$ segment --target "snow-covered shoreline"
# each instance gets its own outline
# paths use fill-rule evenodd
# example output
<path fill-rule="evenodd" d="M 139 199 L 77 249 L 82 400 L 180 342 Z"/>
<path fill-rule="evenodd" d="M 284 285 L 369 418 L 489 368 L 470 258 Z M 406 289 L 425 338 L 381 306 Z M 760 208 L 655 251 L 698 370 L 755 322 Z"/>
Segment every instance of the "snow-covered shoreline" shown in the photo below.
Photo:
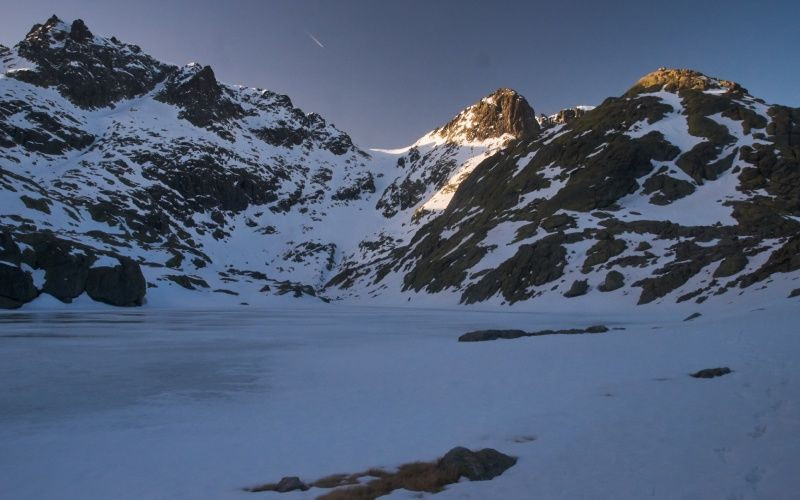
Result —
<path fill-rule="evenodd" d="M 311 305 L 219 311 L 134 309 L 99 311 L 21 311 L 0 315 L 0 440 L 0 483 L 9 499 L 257 498 L 239 489 L 292 474 L 310 480 L 334 473 L 434 459 L 453 446 L 490 447 L 520 457 L 519 463 L 492 481 L 453 484 L 435 498 L 789 498 L 800 486 L 795 470 L 800 463 L 797 353 L 797 303 L 784 299 L 764 308 L 710 311 L 688 323 L 671 310 L 600 314 L 546 313 Z M 626 329 L 599 335 L 543 337 L 469 344 L 457 343 L 457 335 L 476 328 L 539 328 L 585 326 L 599 322 Z M 687 375 L 694 370 L 729 365 L 733 373 L 717 379 L 697 380 Z M 260 493 L 260 498 L 312 498 L 324 489 L 292 494 Z"/>

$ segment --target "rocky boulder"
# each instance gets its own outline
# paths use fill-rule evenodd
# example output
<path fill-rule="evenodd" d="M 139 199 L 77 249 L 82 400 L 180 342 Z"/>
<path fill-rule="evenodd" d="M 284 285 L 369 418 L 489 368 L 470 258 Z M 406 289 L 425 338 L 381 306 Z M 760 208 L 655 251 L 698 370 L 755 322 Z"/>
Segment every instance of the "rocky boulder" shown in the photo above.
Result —
<path fill-rule="evenodd" d="M 305 491 L 309 489 L 309 486 L 302 482 L 298 477 L 294 476 L 287 477 L 283 477 L 277 484 L 274 491 L 281 493 L 289 492 L 298 490 L 301 491 Z"/>
<path fill-rule="evenodd" d="M 460 342 L 475 342 L 502 339 L 513 339 L 522 337 L 528 334 L 522 330 L 479 330 L 477 331 L 468 332 L 460 336 L 458 340 Z"/>
<path fill-rule="evenodd" d="M 603 238 L 587 250 L 587 257 L 583 265 L 583 272 L 588 273 L 593 266 L 606 262 L 611 258 L 619 255 L 628 247 L 624 240 L 616 239 L 601 233 L 597 238 Z"/>
<path fill-rule="evenodd" d="M 703 369 L 691 374 L 692 377 L 697 378 L 713 378 L 725 375 L 731 373 L 732 371 L 729 367 L 719 367 L 715 368 Z"/>
<path fill-rule="evenodd" d="M 94 300 L 117 306 L 142 306 L 146 291 L 146 282 L 138 264 L 128 258 L 119 258 L 120 264 L 114 267 L 104 266 L 89 269 L 85 292 Z"/>
<path fill-rule="evenodd" d="M 575 280 L 568 291 L 564 293 L 564 297 L 569 298 L 585 295 L 588 291 L 588 284 L 587 280 Z"/>
<path fill-rule="evenodd" d="M 738 253 L 725 257 L 715 271 L 713 275 L 716 278 L 732 276 L 739 273 L 746 267 L 748 260 L 746 256 L 740 253 Z"/>
<path fill-rule="evenodd" d="M 45 282 L 42 291 L 47 293 L 57 298 L 63 302 L 69 303 L 83 293 L 85 289 L 89 273 L 89 265 L 90 259 L 84 255 L 65 255 L 63 260 L 56 264 L 50 266 L 46 269 Z"/>
<path fill-rule="evenodd" d="M 441 470 L 454 471 L 460 477 L 465 477 L 471 481 L 489 480 L 501 474 L 517 463 L 517 458 L 502 453 L 490 448 L 486 448 L 476 452 L 463 447 L 457 447 L 452 449 L 438 461 L 437 466 Z"/>
<path fill-rule="evenodd" d="M 607 275 L 604 281 L 598 288 L 601 292 L 608 292 L 619 289 L 624 286 L 624 276 L 620 272 L 616 271 L 610 271 Z"/>
<path fill-rule="evenodd" d="M 549 329 L 532 332 L 527 332 L 520 330 L 479 330 L 466 333 L 460 336 L 458 342 L 475 342 L 488 341 L 502 339 L 514 339 L 524 337 L 534 337 L 552 335 L 568 335 L 605 333 L 610 330 L 604 325 L 594 325 L 583 329 L 574 328 L 568 329 L 553 330 Z"/>
<path fill-rule="evenodd" d="M 2 263 L 0 263 L 0 308 L 9 309 L 17 308 L 25 303 L 29 302 L 38 296 L 38 292 L 34 284 L 31 274 L 17 267 Z"/>

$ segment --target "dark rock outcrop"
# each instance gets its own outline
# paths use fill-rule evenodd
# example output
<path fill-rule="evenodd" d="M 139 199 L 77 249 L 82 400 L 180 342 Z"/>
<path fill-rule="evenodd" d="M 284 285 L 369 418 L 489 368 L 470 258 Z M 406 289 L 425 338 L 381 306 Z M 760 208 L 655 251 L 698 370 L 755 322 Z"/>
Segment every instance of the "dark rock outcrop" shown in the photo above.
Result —
<path fill-rule="evenodd" d="M 471 481 L 478 481 L 489 480 L 499 475 L 517 463 L 517 459 L 490 448 L 483 449 L 475 452 L 463 447 L 456 447 L 451 450 L 438 461 L 437 467 L 443 470 L 450 470 L 456 472 L 459 477 L 465 477 Z"/>
<path fill-rule="evenodd" d="M 0 308 L 9 309 L 17 308 L 25 303 L 29 302 L 38 296 L 38 292 L 35 288 L 31 274 L 18 267 L 11 266 L 0 262 Z"/>
<path fill-rule="evenodd" d="M 589 272 L 593 266 L 606 262 L 611 258 L 621 254 L 627 247 L 625 241 L 613 238 L 607 235 L 601 235 L 601 239 L 587 251 L 587 257 L 583 265 L 583 272 Z"/>
<path fill-rule="evenodd" d="M 741 253 L 737 253 L 724 258 L 720 264 L 714 272 L 713 276 L 716 278 L 727 277 L 737 274 L 745 268 L 748 262 L 747 257 Z"/>
<path fill-rule="evenodd" d="M 579 296 L 584 295 L 588 292 L 588 280 L 575 280 L 568 291 L 564 293 L 564 297 L 571 298 Z"/>
<path fill-rule="evenodd" d="M 198 288 L 210 288 L 207 282 L 201 278 L 193 276 L 181 275 L 165 275 L 164 278 L 175 283 L 184 288 L 190 290 L 195 290 Z"/>
<path fill-rule="evenodd" d="M 559 111 L 556 114 L 548 116 L 543 114 L 538 117 L 537 120 L 541 127 L 544 129 L 550 128 L 559 125 L 563 125 L 569 123 L 582 116 L 590 110 L 584 107 L 574 107 L 572 108 L 566 108 Z"/>
<path fill-rule="evenodd" d="M 20 264 L 22 256 L 20 249 L 9 232 L 0 232 L 0 261 L 9 262 L 16 265 Z"/>
<path fill-rule="evenodd" d="M 659 174 L 648 178 L 643 184 L 643 193 L 653 195 L 650 199 L 650 203 L 657 205 L 666 205 L 674 201 L 688 196 L 694 192 L 696 188 L 693 184 L 685 180 L 677 179 L 665 174 Z"/>
<path fill-rule="evenodd" d="M 14 72 L 9 75 L 26 82 L 45 87 L 56 86 L 60 92 L 81 107 L 106 107 L 122 99 L 141 95 L 153 89 L 173 68 L 143 54 L 138 46 L 125 44 L 113 38 L 109 40 L 94 37 L 82 20 L 78 19 L 69 26 L 54 15 L 43 24 L 36 24 L 17 48 L 21 56 L 35 63 L 37 67 Z"/>
<path fill-rule="evenodd" d="M 685 318 L 683 321 L 691 321 L 701 316 L 702 316 L 702 314 L 697 312 L 695 312 Z"/>
<path fill-rule="evenodd" d="M 146 282 L 138 264 L 127 258 L 120 258 L 119 265 L 112 267 L 99 267 L 90 269 L 88 275 L 86 286 L 86 292 L 94 300 L 117 306 L 142 306 L 146 290 Z"/>
<path fill-rule="evenodd" d="M 733 371 L 727 367 L 720 367 L 718 368 L 703 369 L 691 374 L 692 377 L 697 378 L 713 378 L 725 375 L 730 373 Z"/>
<path fill-rule="evenodd" d="M 294 476 L 288 476 L 282 478 L 277 484 L 274 491 L 281 493 L 289 492 L 298 490 L 301 491 L 305 491 L 309 489 L 309 486 L 302 482 L 298 477 Z"/>
<path fill-rule="evenodd" d="M 43 232 L 26 235 L 25 242 L 30 245 L 31 249 L 26 257 L 27 263 L 36 269 L 45 270 L 45 279 L 41 291 L 49 294 L 64 302 L 68 303 L 83 293 L 85 289 L 90 265 L 96 258 L 74 243 L 56 237 L 51 234 Z"/>
<path fill-rule="evenodd" d="M 76 255 L 62 254 L 62 258 L 46 268 L 45 281 L 42 291 L 47 293 L 57 298 L 63 302 L 70 302 L 75 298 L 82 294 L 86 287 L 87 280 L 89 275 L 90 259 L 82 254 Z"/>
<path fill-rule="evenodd" d="M 523 337 L 528 335 L 525 331 L 521 330 L 479 330 L 466 333 L 460 336 L 458 340 L 460 342 L 473 342 L 494 340 L 501 339 L 513 339 Z"/>
<path fill-rule="evenodd" d="M 561 277 L 566 263 L 566 252 L 559 235 L 554 235 L 530 244 L 522 244 L 515 255 L 484 276 L 476 283 L 468 287 L 462 295 L 462 302 L 469 304 L 485 300 L 500 292 L 511 304 L 531 297 L 530 288 L 554 281 Z"/>
<path fill-rule="evenodd" d="M 532 337 L 552 335 L 567 335 L 604 333 L 609 331 L 608 327 L 601 325 L 594 325 L 583 329 L 544 330 L 533 332 L 527 332 L 520 330 L 479 330 L 465 333 L 458 338 L 458 342 L 473 342 L 488 341 L 502 339 L 514 339 L 524 337 Z"/>
<path fill-rule="evenodd" d="M 610 271 L 606 276 L 605 281 L 597 288 L 603 292 L 609 292 L 624 287 L 624 276 L 620 272 L 616 271 Z"/>
<path fill-rule="evenodd" d="M 18 267 L 0 263 L 0 295 L 4 307 L 17 307 L 36 298 L 41 293 L 46 293 L 68 304 L 85 292 L 93 299 L 114 305 L 127 306 L 142 305 L 146 289 L 146 285 L 139 265 L 128 258 L 120 257 L 118 266 L 90 268 L 97 258 L 93 250 L 70 241 L 61 239 L 48 232 L 35 232 L 18 236 L 27 248 L 22 253 L 10 233 L 0 233 L 0 260 L 15 264 L 23 264 L 44 274 L 44 283 L 37 289 L 30 273 Z"/>
<path fill-rule="evenodd" d="M 182 108 L 179 117 L 184 118 L 198 127 L 211 127 L 230 120 L 242 117 L 245 113 L 241 106 L 233 101 L 228 94 L 226 89 L 218 83 L 211 67 L 191 64 L 172 75 L 167 81 L 164 89 L 156 96 L 157 100 L 176 105 Z M 222 129 L 218 130 L 223 133 Z"/>

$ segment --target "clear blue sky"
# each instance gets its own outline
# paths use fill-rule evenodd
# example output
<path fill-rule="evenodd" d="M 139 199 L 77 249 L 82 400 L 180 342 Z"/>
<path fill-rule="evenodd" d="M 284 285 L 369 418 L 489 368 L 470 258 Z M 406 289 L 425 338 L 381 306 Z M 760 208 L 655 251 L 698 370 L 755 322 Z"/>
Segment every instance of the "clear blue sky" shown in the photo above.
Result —
<path fill-rule="evenodd" d="M 0 43 L 11 46 L 20 40 L 34 23 L 43 21 L 53 13 L 66 20 L 82 17 L 93 32 L 137 44 L 157 58 L 177 64 L 195 61 L 212 66 L 221 81 L 267 88 L 289 95 L 304 111 L 317 111 L 350 134 L 361 147 L 392 147 L 406 145 L 484 95 L 501 86 L 512 87 L 527 97 L 537 112 L 551 113 L 571 105 L 600 103 L 606 96 L 622 94 L 638 77 L 661 66 L 689 67 L 740 83 L 767 101 L 800 107 L 800 0 L 747 2 L 735 0 L 712 2 L 675 0 L 649 1 L 491 1 L 253 0 L 125 0 L 0 0 Z M 321 48 L 308 34 L 312 34 L 325 46 Z"/>

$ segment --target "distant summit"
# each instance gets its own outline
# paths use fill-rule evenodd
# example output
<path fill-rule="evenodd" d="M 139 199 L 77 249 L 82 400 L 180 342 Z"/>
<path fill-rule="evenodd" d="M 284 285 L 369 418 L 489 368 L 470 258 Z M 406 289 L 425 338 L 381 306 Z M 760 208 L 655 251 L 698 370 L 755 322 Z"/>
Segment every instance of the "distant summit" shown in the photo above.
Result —
<path fill-rule="evenodd" d="M 534 110 L 523 96 L 508 88 L 500 88 L 459 113 L 456 117 L 447 124 L 433 131 L 433 134 L 452 142 L 478 142 L 507 136 L 518 139 L 529 138 L 537 135 L 540 129 Z"/>
<path fill-rule="evenodd" d="M 150 91 L 170 73 L 176 71 L 175 67 L 162 63 L 143 53 L 138 46 L 123 43 L 113 37 L 109 39 L 94 36 L 82 20 L 78 19 L 68 24 L 54 15 L 43 24 L 35 24 L 25 38 L 15 47 L 19 56 L 33 64 L 19 69 L 7 75 L 25 82 L 44 87 L 57 87 L 62 94 L 75 104 L 84 108 L 96 108 L 109 106 L 123 99 L 130 99 Z"/>
<path fill-rule="evenodd" d="M 670 69 L 662 67 L 639 79 L 627 94 L 633 94 L 663 90 L 674 92 L 687 89 L 703 91 L 716 90 L 743 93 L 747 93 L 747 90 L 737 83 L 732 81 L 713 78 L 691 69 Z"/>

